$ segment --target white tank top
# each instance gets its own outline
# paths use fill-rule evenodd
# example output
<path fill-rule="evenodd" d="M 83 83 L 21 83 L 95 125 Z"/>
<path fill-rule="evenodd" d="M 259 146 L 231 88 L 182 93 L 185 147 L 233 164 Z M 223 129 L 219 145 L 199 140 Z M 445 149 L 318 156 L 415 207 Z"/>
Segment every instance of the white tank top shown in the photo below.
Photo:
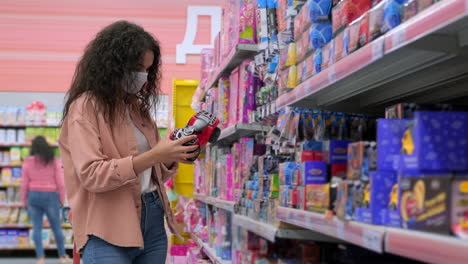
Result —
<path fill-rule="evenodd" d="M 149 145 L 147 140 L 142 132 L 137 128 L 128 113 L 128 117 L 132 126 L 134 130 L 135 136 L 137 141 L 138 151 L 139 154 L 149 151 L 151 149 Z M 146 193 L 151 192 L 156 190 L 156 186 L 152 183 L 151 178 L 152 168 L 150 168 L 138 174 L 140 178 L 141 184 L 141 189 L 142 193 Z"/>

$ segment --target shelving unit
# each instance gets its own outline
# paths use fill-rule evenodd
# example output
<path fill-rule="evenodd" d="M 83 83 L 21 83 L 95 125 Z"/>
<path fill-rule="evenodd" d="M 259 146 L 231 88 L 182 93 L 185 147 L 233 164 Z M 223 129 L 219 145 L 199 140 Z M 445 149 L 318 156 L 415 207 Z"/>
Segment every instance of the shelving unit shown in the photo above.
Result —
<path fill-rule="evenodd" d="M 227 75 L 235 68 L 241 64 L 244 60 L 253 58 L 253 56 L 257 54 L 259 50 L 258 45 L 254 44 L 238 44 L 235 49 L 234 47 L 230 53 L 229 53 L 221 64 L 218 70 L 213 74 L 213 78 L 208 82 L 207 89 L 211 88 L 218 82 L 219 78 Z"/>
<path fill-rule="evenodd" d="M 32 224 L 0 224 L 0 228 L 7 229 L 14 229 L 19 228 L 17 229 L 26 228 L 32 228 Z M 62 224 L 62 228 L 68 228 L 66 229 L 72 228 L 71 224 Z M 44 226 L 43 228 L 50 228 L 50 226 L 46 225 L 48 226 Z"/>
<path fill-rule="evenodd" d="M 385 105 L 402 100 L 420 103 L 427 103 L 445 101 L 449 102 L 468 96 L 468 89 L 461 88 L 468 80 L 468 62 L 463 55 L 467 54 L 468 36 L 468 3 L 464 0 L 445 0 L 431 6 L 411 19 L 321 72 L 301 84 L 289 93 L 280 96 L 277 100 L 278 109 L 288 106 L 298 106 L 347 112 L 374 113 L 381 110 Z"/>
<path fill-rule="evenodd" d="M 250 124 L 239 123 L 222 130 L 219 138 L 216 144 L 224 145 L 228 145 L 239 140 L 240 138 L 247 137 L 251 137 L 258 133 L 267 132 L 272 128 L 267 125 L 258 124 L 254 123 Z"/>
<path fill-rule="evenodd" d="M 338 242 L 338 240 L 313 231 L 301 229 L 282 228 L 258 221 L 248 217 L 240 215 L 233 215 L 233 224 L 239 226 L 264 238 L 272 242 L 275 242 L 276 238 L 290 239 L 305 240 L 311 240 L 323 242 Z"/>
<path fill-rule="evenodd" d="M 464 241 L 457 238 L 434 234 L 400 229 L 392 228 L 386 228 L 385 250 L 386 252 L 414 259 L 425 262 L 433 263 L 468 264 L 468 241 Z"/>
<path fill-rule="evenodd" d="M 23 206 L 22 203 L 18 202 L 16 203 L 0 203 L 0 207 L 21 207 Z"/>
<path fill-rule="evenodd" d="M 231 264 L 231 261 L 227 261 L 223 260 L 216 256 L 215 250 L 212 248 L 211 248 L 206 244 L 201 241 L 197 236 L 192 234 L 191 238 L 198 246 L 202 248 L 203 251 L 214 264 Z"/>
<path fill-rule="evenodd" d="M 2 246 L 1 248 L 0 246 L 0 250 L 34 250 L 34 247 L 14 247 Z M 55 246 L 44 246 L 44 249 L 47 250 L 55 250 L 58 248 Z M 67 249 L 72 250 L 74 246 L 72 245 L 65 245 L 65 249 Z"/>
<path fill-rule="evenodd" d="M 277 210 L 277 218 L 281 221 L 316 231 L 342 240 L 380 253 L 389 253 L 421 261 L 432 263 L 449 263 L 457 264 L 468 263 L 468 242 L 454 237 L 440 235 L 403 229 L 391 228 L 371 225 L 355 222 L 343 222 L 336 218 L 328 219 L 323 215 L 317 213 L 289 208 L 279 207 Z"/>
<path fill-rule="evenodd" d="M 277 212 L 277 217 L 280 221 L 302 227 L 357 245 L 380 253 L 384 252 L 383 244 L 385 231 L 385 228 L 356 222 L 343 222 L 335 217 L 327 219 L 325 215 L 308 211 L 301 210 L 282 207 L 278 207 Z"/>
<path fill-rule="evenodd" d="M 56 125 L 44 123 L 45 124 L 29 124 L 25 123 L 5 124 L 0 123 L 0 127 L 17 128 L 34 127 L 55 128 L 59 128 L 60 126 L 61 125 L 57 124 Z"/>
<path fill-rule="evenodd" d="M 195 198 L 200 201 L 222 209 L 232 212 L 234 212 L 234 208 L 235 202 L 231 201 L 227 201 L 217 198 L 209 196 L 198 194 L 194 194 Z"/>
<path fill-rule="evenodd" d="M 32 146 L 31 143 L 18 143 L 4 144 L 0 143 L 0 147 L 30 147 Z M 57 143 L 53 143 L 49 145 L 53 147 L 57 147 L 60 145 Z"/>

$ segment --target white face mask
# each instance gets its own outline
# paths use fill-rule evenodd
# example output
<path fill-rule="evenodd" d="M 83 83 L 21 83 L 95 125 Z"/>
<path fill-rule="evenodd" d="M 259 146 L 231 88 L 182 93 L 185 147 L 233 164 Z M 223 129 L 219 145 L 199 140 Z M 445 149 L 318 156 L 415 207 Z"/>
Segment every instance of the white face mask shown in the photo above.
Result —
<path fill-rule="evenodd" d="M 136 94 L 141 91 L 148 80 L 148 73 L 144 72 L 132 72 L 131 82 L 124 87 L 126 92 L 130 94 Z"/>

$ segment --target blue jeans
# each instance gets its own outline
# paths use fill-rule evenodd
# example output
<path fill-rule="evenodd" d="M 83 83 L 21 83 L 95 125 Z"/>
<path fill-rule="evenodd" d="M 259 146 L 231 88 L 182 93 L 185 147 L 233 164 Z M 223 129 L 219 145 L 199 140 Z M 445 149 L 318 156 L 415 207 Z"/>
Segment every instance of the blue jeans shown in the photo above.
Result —
<path fill-rule="evenodd" d="M 113 245 L 95 236 L 90 235 L 87 243 L 84 248 L 82 259 L 84 264 L 165 264 L 168 244 L 166 231 L 164 225 L 164 209 L 161 201 L 156 193 L 147 193 L 142 195 L 141 231 L 144 239 L 144 248 L 130 247 L 121 247 Z"/>
<path fill-rule="evenodd" d="M 35 246 L 36 255 L 39 259 L 45 256 L 42 240 L 43 217 L 46 215 L 48 219 L 54 235 L 57 246 L 59 256 L 62 257 L 66 255 L 64 241 L 64 236 L 62 230 L 60 218 L 60 207 L 59 194 L 56 192 L 44 192 L 30 191 L 28 194 L 27 206 L 33 225 L 33 239 Z"/>

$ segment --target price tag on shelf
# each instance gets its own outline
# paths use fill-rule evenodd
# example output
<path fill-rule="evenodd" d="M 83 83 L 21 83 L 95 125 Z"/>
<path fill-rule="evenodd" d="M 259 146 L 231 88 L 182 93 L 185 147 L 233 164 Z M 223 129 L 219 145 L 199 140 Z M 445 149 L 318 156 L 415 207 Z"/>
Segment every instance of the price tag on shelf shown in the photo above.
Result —
<path fill-rule="evenodd" d="M 398 47 L 406 41 L 406 25 L 404 24 L 398 28 L 394 29 L 396 30 L 392 35 L 392 47 L 393 49 Z"/>
<path fill-rule="evenodd" d="M 345 240 L 345 223 L 342 221 L 337 221 L 336 230 L 338 238 L 343 239 L 341 240 Z"/>
<path fill-rule="evenodd" d="M 382 252 L 382 242 L 381 237 L 382 237 L 380 233 L 372 230 L 364 229 L 363 230 L 363 235 L 362 240 L 363 246 L 374 251 L 378 252 Z"/>
<path fill-rule="evenodd" d="M 334 66 L 330 66 L 328 69 L 328 80 L 330 83 L 334 83 L 335 82 L 337 78 L 335 68 Z"/>
<path fill-rule="evenodd" d="M 385 38 L 381 37 L 372 42 L 372 61 L 374 61 L 383 57 L 384 51 L 384 39 Z"/>

